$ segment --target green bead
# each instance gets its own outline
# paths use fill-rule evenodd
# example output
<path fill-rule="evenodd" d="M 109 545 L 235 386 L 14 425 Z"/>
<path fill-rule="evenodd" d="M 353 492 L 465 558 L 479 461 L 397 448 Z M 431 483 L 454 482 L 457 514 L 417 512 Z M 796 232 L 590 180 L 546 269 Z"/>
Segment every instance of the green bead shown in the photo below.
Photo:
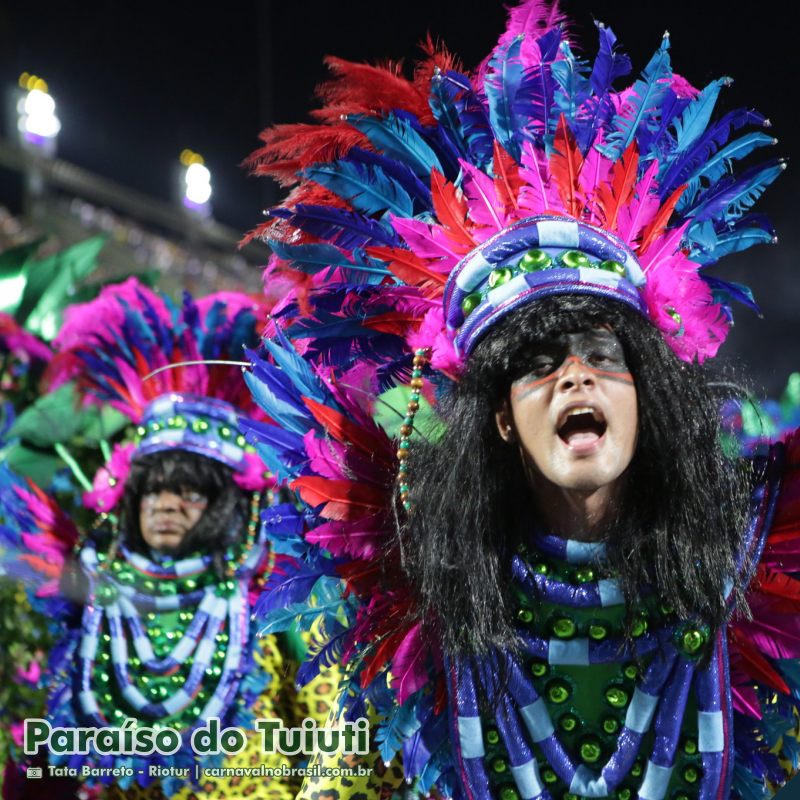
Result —
<path fill-rule="evenodd" d="M 129 663 L 131 667 L 138 668 L 141 666 L 141 662 L 139 658 L 135 656 L 129 659 Z"/>
<path fill-rule="evenodd" d="M 598 761 L 602 754 L 602 749 L 599 741 L 594 737 L 588 737 L 581 742 L 579 750 L 581 759 L 587 763 L 594 763 Z"/>
<path fill-rule="evenodd" d="M 227 634 L 223 633 L 221 633 L 216 636 L 217 641 L 224 644 L 227 643 L 229 638 Z"/>
<path fill-rule="evenodd" d="M 628 695 L 625 690 L 617 686 L 611 686 L 605 692 L 605 697 L 607 701 L 612 707 L 619 708 L 624 708 L 628 701 Z"/>
<path fill-rule="evenodd" d="M 184 588 L 189 591 L 192 591 L 197 588 L 197 580 L 190 578 L 184 581 Z"/>
<path fill-rule="evenodd" d="M 553 622 L 551 627 L 554 635 L 559 638 L 570 638 L 575 635 L 576 629 L 576 625 L 574 621 L 568 617 L 562 617 Z"/>
<path fill-rule="evenodd" d="M 607 626 L 603 623 L 590 623 L 588 630 L 589 637 L 597 641 L 601 641 L 608 637 L 609 631 Z"/>
<path fill-rule="evenodd" d="M 532 622 L 534 618 L 534 616 L 531 610 L 526 608 L 520 608 L 517 613 L 517 619 L 524 624 L 528 624 Z"/>
<path fill-rule="evenodd" d="M 159 588 L 160 594 L 165 596 L 169 595 L 173 595 L 177 594 L 177 588 L 176 584 L 172 581 L 166 580 L 161 580 Z"/>
<path fill-rule="evenodd" d="M 175 674 L 175 675 L 170 676 L 170 682 L 174 685 L 178 685 L 183 683 L 184 682 L 184 678 L 180 675 L 179 674 Z"/>
<path fill-rule="evenodd" d="M 556 704 L 560 704 L 566 702 L 571 695 L 571 690 L 568 684 L 560 680 L 554 680 L 547 686 L 547 693 L 550 701 Z"/>
<path fill-rule="evenodd" d="M 192 431 L 196 433 L 203 433 L 207 431 L 209 427 L 209 424 L 207 420 L 199 418 L 192 421 L 191 426 Z"/>
<path fill-rule="evenodd" d="M 694 784 L 698 781 L 700 777 L 700 773 L 697 767 L 693 766 L 690 766 L 683 770 L 682 776 L 685 781 L 690 784 Z"/>
<path fill-rule="evenodd" d="M 605 260 L 599 264 L 600 269 L 615 273 L 620 276 L 624 276 L 626 272 L 625 267 L 619 262 L 612 260 Z"/>
<path fill-rule="evenodd" d="M 544 782 L 548 784 L 552 784 L 557 782 L 558 778 L 556 774 L 553 770 L 548 768 L 542 771 L 541 776 Z"/>
<path fill-rule="evenodd" d="M 130 586 L 135 583 L 135 577 L 132 572 L 128 571 L 122 571 L 117 577 L 118 582 L 123 585 Z"/>
<path fill-rule="evenodd" d="M 623 788 L 617 792 L 616 797 L 619 800 L 630 800 L 632 794 L 631 790 L 627 788 Z"/>
<path fill-rule="evenodd" d="M 221 438 L 225 440 L 230 439 L 233 433 L 231 428 L 227 426 L 221 426 L 219 429 L 219 434 Z"/>
<path fill-rule="evenodd" d="M 188 422 L 186 418 L 180 415 L 174 417 L 175 427 L 180 429 L 184 429 L 188 427 Z"/>
<path fill-rule="evenodd" d="M 102 683 L 108 683 L 109 681 L 109 674 L 104 672 L 96 676 L 97 680 L 98 680 Z"/>
<path fill-rule="evenodd" d="M 640 637 L 646 633 L 648 628 L 647 619 L 643 616 L 639 616 L 633 623 L 631 629 L 631 635 L 636 638 Z"/>
<path fill-rule="evenodd" d="M 481 302 L 482 298 L 480 294 L 476 292 L 473 292 L 462 299 L 461 304 L 461 309 L 465 316 L 469 316 Z"/>
<path fill-rule="evenodd" d="M 579 727 L 580 723 L 577 717 L 570 713 L 562 715 L 559 721 L 559 725 L 564 732 L 570 733 L 574 731 Z"/>
<path fill-rule="evenodd" d="M 486 740 L 488 744 L 493 746 L 498 744 L 500 740 L 499 734 L 497 730 L 493 728 L 489 728 L 486 732 Z"/>
<path fill-rule="evenodd" d="M 519 263 L 519 268 L 524 272 L 530 272 L 545 269 L 551 266 L 552 260 L 546 252 L 540 249 L 531 249 L 522 258 Z"/>
<path fill-rule="evenodd" d="M 102 605 L 112 604 L 117 599 L 118 591 L 114 585 L 104 583 L 97 589 L 97 601 Z"/>
<path fill-rule="evenodd" d="M 147 431 L 146 427 L 142 426 L 138 426 L 136 430 L 136 434 L 140 437 L 142 437 L 146 435 Z"/>
<path fill-rule="evenodd" d="M 619 722 L 616 718 L 610 717 L 606 717 L 603 721 L 602 726 L 605 733 L 609 734 L 613 734 L 617 732 L 619 728 Z"/>
<path fill-rule="evenodd" d="M 582 568 L 576 571 L 575 576 L 576 580 L 580 583 L 588 583 L 594 580 L 595 576 L 594 570 L 590 568 L 586 567 L 587 568 Z"/>
<path fill-rule="evenodd" d="M 519 794 L 514 788 L 510 786 L 505 786 L 500 792 L 500 800 L 519 800 Z"/>
<path fill-rule="evenodd" d="M 569 250 L 561 255 L 561 262 L 565 267 L 572 268 L 584 268 L 590 266 L 590 260 L 585 254 L 577 250 Z"/>
<path fill-rule="evenodd" d="M 497 774 L 502 774 L 506 772 L 508 767 L 506 761 L 502 758 L 497 758 L 492 761 L 491 767 L 493 771 Z"/>
<path fill-rule="evenodd" d="M 156 585 L 154 581 L 148 579 L 148 580 L 143 581 L 142 586 L 145 592 L 153 594 L 152 593 L 155 591 Z"/>
<path fill-rule="evenodd" d="M 97 555 L 97 559 L 100 563 L 105 561 L 107 557 L 105 553 L 98 553 Z"/>
<path fill-rule="evenodd" d="M 244 448 L 246 444 L 246 439 L 243 434 L 242 436 L 241 434 L 236 437 L 235 443 L 241 448 Z"/>
<path fill-rule="evenodd" d="M 99 659 L 104 662 L 108 662 L 110 659 L 110 654 L 104 651 L 100 654 Z"/>
<path fill-rule="evenodd" d="M 149 424 L 150 430 L 153 432 L 159 432 L 162 428 L 162 424 L 156 421 L 151 421 Z"/>
<path fill-rule="evenodd" d="M 114 561 L 111 565 L 111 570 L 116 573 L 120 572 L 122 568 L 122 564 L 118 561 Z"/>
<path fill-rule="evenodd" d="M 532 571 L 537 574 L 547 575 L 551 572 L 549 565 L 543 562 L 540 562 L 532 566 Z"/>
<path fill-rule="evenodd" d="M 545 662 L 536 660 L 531 663 L 530 670 L 531 674 L 535 677 L 542 677 L 549 673 L 549 665 Z"/>
<path fill-rule="evenodd" d="M 631 776 L 638 777 L 642 774 L 643 770 L 643 766 L 641 761 L 637 760 L 632 767 L 630 771 Z"/>
<path fill-rule="evenodd" d="M 111 694 L 107 693 L 103 693 L 102 698 L 103 702 L 107 705 L 111 703 L 113 698 L 112 698 Z"/>
<path fill-rule="evenodd" d="M 685 741 L 683 748 L 684 752 L 688 755 L 695 755 L 698 751 L 698 745 L 695 739 L 690 738 Z"/>
<path fill-rule="evenodd" d="M 630 680 L 635 680 L 638 676 L 638 668 L 633 664 L 629 664 L 623 669 L 623 673 L 624 677 Z"/>
<path fill-rule="evenodd" d="M 157 638 L 161 637 L 163 632 L 161 627 L 152 627 L 149 631 L 151 638 Z"/>
<path fill-rule="evenodd" d="M 507 267 L 492 270 L 488 278 L 488 285 L 491 290 L 507 283 L 511 279 L 513 274 L 511 269 Z"/>
<path fill-rule="evenodd" d="M 689 629 L 682 634 L 680 642 L 681 646 L 685 653 L 692 655 L 697 654 L 703 647 L 705 643 L 705 637 L 702 631 L 695 629 Z"/>

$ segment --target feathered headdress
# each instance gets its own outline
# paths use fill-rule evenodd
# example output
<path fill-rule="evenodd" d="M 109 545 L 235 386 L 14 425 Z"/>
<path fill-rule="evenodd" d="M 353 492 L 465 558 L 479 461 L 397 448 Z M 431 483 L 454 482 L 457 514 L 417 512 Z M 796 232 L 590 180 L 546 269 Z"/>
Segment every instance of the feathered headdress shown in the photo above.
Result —
<path fill-rule="evenodd" d="M 239 432 L 238 415 L 258 412 L 243 381 L 231 378 L 231 365 L 218 362 L 241 359 L 245 347 L 256 343 L 267 318 L 263 303 L 240 293 L 222 292 L 195 301 L 186 293 L 181 308 L 131 278 L 121 284 L 104 288 L 96 300 L 67 309 L 64 326 L 54 343 L 57 353 L 48 372 L 52 388 L 74 378 L 86 402 L 113 406 L 137 425 L 137 444 L 119 445 L 95 477 L 94 490 L 84 495 L 84 501 L 96 510 L 109 511 L 121 496 L 131 457 L 176 448 L 190 451 L 218 460 L 234 469 L 236 480 L 247 489 L 263 487 L 263 466 Z"/>
<path fill-rule="evenodd" d="M 614 88 L 632 69 L 610 28 L 598 24 L 599 50 L 592 64 L 575 55 L 555 5 L 529 0 L 511 12 L 509 28 L 475 74 L 464 74 L 446 51 L 432 47 L 409 81 L 393 67 L 371 67 L 329 59 L 335 78 L 319 92 L 328 105 L 314 114 L 320 125 L 279 125 L 263 133 L 264 146 L 251 157 L 254 170 L 295 187 L 284 206 L 270 210 L 271 219 L 254 232 L 272 244 L 279 265 L 313 276 L 301 288 L 373 286 L 370 297 L 399 309 L 391 327 L 404 333 L 414 348 L 423 323 L 437 363 L 463 359 L 487 327 L 521 304 L 547 293 L 587 293 L 616 298 L 647 316 L 683 360 L 701 360 L 715 355 L 731 324 L 731 301 L 754 305 L 748 288 L 711 277 L 705 269 L 726 255 L 775 238 L 769 222 L 749 209 L 785 166 L 777 158 L 735 173 L 737 162 L 777 140 L 763 130 L 770 124 L 759 112 L 741 109 L 712 119 L 717 98 L 731 79 L 721 78 L 698 91 L 671 69 L 668 34 L 636 81 L 624 88 Z M 390 325 L 383 314 L 377 321 L 368 316 L 361 326 L 374 333 Z M 329 336 L 329 317 L 320 310 L 321 336 Z"/>

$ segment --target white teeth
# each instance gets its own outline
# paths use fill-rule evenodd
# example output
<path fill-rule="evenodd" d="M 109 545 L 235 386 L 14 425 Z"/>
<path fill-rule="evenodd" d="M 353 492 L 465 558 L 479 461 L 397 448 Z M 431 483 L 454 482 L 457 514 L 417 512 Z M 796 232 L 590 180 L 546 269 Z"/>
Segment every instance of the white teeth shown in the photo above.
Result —
<path fill-rule="evenodd" d="M 567 414 L 568 418 L 570 416 L 588 413 L 594 415 L 594 409 L 587 407 L 575 407 L 577 408 L 570 409 Z"/>

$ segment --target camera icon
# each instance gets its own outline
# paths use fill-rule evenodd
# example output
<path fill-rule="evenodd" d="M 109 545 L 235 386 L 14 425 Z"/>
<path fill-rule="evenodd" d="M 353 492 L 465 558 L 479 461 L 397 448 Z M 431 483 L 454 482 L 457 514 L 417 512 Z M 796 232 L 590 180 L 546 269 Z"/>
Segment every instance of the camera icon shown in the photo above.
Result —
<path fill-rule="evenodd" d="M 26 777 L 29 779 L 39 779 L 43 778 L 43 767 L 28 767 L 26 771 Z"/>

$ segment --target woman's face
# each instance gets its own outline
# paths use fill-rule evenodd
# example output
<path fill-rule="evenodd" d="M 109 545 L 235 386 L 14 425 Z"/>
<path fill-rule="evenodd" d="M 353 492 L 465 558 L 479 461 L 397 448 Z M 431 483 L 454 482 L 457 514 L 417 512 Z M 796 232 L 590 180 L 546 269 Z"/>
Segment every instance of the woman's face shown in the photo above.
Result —
<path fill-rule="evenodd" d="M 598 327 L 589 330 L 565 334 L 537 343 L 531 360 L 532 370 L 512 384 L 509 398 L 496 413 L 498 428 L 504 440 L 520 444 L 533 473 L 534 484 L 541 477 L 559 489 L 590 493 L 613 484 L 622 476 L 633 458 L 638 430 L 637 392 L 626 362 L 622 344 L 610 328 Z"/>
<path fill-rule="evenodd" d="M 166 553 L 175 552 L 183 541 L 186 535 L 201 519 L 208 505 L 208 498 L 200 492 L 188 489 L 175 492 L 164 489 L 143 495 L 140 504 L 139 520 L 142 537 L 147 545 L 157 552 Z"/>

